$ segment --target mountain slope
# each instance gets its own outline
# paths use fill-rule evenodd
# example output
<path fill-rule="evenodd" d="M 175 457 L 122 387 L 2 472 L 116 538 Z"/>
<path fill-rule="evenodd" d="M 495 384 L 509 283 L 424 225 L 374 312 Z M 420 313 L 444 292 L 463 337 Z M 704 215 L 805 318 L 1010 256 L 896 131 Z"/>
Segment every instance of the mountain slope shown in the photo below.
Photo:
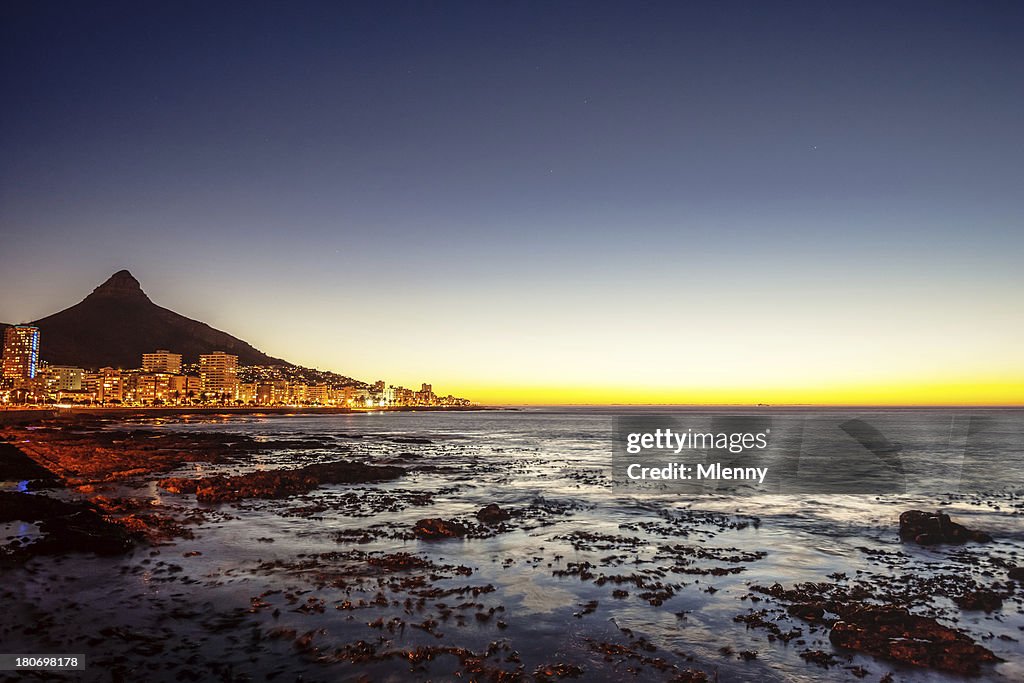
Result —
<path fill-rule="evenodd" d="M 153 303 L 143 291 L 138 281 L 125 269 L 112 276 L 77 305 L 31 323 L 41 328 L 40 357 L 53 364 L 64 364 L 95 368 L 108 366 L 127 368 L 140 367 L 142 353 L 163 349 L 182 354 L 184 363 L 197 362 L 200 354 L 222 351 L 237 355 L 241 365 L 291 365 L 285 361 L 268 356 L 246 342 L 201 322 L 190 319 Z"/>

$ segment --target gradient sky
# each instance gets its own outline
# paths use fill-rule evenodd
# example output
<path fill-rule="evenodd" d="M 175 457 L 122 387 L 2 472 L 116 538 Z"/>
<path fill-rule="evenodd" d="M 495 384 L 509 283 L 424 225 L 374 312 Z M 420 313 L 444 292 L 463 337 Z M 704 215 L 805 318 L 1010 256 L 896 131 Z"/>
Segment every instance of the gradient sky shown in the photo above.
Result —
<path fill-rule="evenodd" d="M 0 10 L 0 321 L 29 321 L 73 304 L 117 269 L 129 268 L 156 302 L 241 337 L 274 356 L 367 379 L 409 385 L 431 380 L 437 389 L 488 402 L 1024 402 L 1024 4 L 1017 2 L 397 3 L 89 3 L 6 1 Z"/>

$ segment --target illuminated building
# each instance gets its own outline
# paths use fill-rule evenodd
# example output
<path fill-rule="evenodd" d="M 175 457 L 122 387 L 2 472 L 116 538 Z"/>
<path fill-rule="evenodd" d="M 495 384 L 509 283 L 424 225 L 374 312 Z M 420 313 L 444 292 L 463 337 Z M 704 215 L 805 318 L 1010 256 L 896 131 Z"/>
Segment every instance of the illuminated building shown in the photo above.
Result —
<path fill-rule="evenodd" d="M 432 385 L 427 383 L 422 383 L 420 391 L 415 393 L 415 400 L 418 405 L 432 405 L 435 401 L 435 396 L 432 390 Z"/>
<path fill-rule="evenodd" d="M 256 403 L 259 405 L 272 405 L 274 402 L 274 387 L 273 383 L 258 383 L 256 390 Z"/>
<path fill-rule="evenodd" d="M 349 405 L 354 403 L 356 391 L 354 386 L 345 386 L 340 388 L 332 389 L 329 393 L 331 402 L 338 405 Z"/>
<path fill-rule="evenodd" d="M 158 350 L 158 351 L 143 354 L 142 359 L 142 369 L 148 373 L 164 373 L 172 375 L 177 375 L 181 373 L 182 358 L 181 354 L 172 353 L 166 350 Z"/>
<path fill-rule="evenodd" d="M 54 393 L 62 391 L 80 391 L 83 387 L 85 372 L 83 368 L 68 366 L 46 366 L 39 370 L 39 374 L 44 380 L 44 384 L 48 393 Z"/>
<path fill-rule="evenodd" d="M 271 382 L 264 382 L 258 383 L 256 390 L 256 403 L 259 405 L 278 405 L 286 402 L 289 394 L 289 386 L 287 380 L 275 380 Z"/>
<path fill-rule="evenodd" d="M 257 399 L 257 383 L 240 383 L 236 399 L 246 405 L 255 404 Z"/>
<path fill-rule="evenodd" d="M 34 379 L 37 372 L 40 333 L 38 327 L 28 326 L 13 326 L 6 329 L 4 336 L 2 371 L 4 379 Z"/>
<path fill-rule="evenodd" d="M 237 376 L 238 368 L 238 356 L 218 351 L 211 354 L 200 355 L 200 376 L 201 390 L 204 395 L 208 395 L 225 398 L 234 396 L 239 384 Z"/>
<path fill-rule="evenodd" d="M 172 375 L 169 379 L 170 398 L 177 403 L 187 402 L 199 397 L 202 392 L 200 378 L 196 376 L 186 375 Z"/>
<path fill-rule="evenodd" d="M 87 392 L 96 400 L 103 404 L 115 403 L 119 404 L 123 402 L 125 393 L 123 376 L 120 370 L 107 367 L 95 373 L 89 373 L 85 375 L 83 385 Z"/>
<path fill-rule="evenodd" d="M 158 403 L 165 404 L 170 396 L 170 380 L 171 376 L 165 373 L 141 373 L 132 375 L 134 382 L 134 401 L 144 405 Z"/>
<path fill-rule="evenodd" d="M 394 386 L 392 389 L 392 404 L 400 406 L 413 405 L 415 402 L 415 391 L 399 386 Z"/>
<path fill-rule="evenodd" d="M 289 385 L 288 402 L 295 405 L 305 403 L 307 399 L 307 385 L 303 383 L 293 383 Z"/>

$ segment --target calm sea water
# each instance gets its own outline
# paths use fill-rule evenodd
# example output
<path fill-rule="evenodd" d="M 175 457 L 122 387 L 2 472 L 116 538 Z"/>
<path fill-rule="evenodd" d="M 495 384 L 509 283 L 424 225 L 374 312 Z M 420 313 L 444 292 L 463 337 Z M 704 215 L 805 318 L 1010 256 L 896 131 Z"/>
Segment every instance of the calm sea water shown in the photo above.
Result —
<path fill-rule="evenodd" d="M 174 475 L 201 476 L 348 458 L 413 467 L 411 474 L 389 483 L 357 487 L 327 486 L 303 497 L 203 507 L 191 496 L 169 495 L 151 482 L 136 482 L 111 493 L 147 497 L 156 505 L 206 514 L 193 539 L 180 541 L 155 559 L 141 552 L 128 559 L 84 558 L 24 579 L 21 589 L 36 593 L 39 609 L 60 609 L 46 587 L 49 576 L 68 575 L 78 605 L 88 605 L 95 618 L 141 630 L 161 629 L 202 642 L 201 649 L 231 664 L 233 671 L 257 677 L 273 668 L 309 680 L 335 680 L 367 674 L 374 679 L 408 680 L 406 662 L 322 665 L 265 639 L 252 647 L 187 620 L 166 619 L 169 609 L 198 604 L 211 614 L 249 605 L 253 597 L 272 591 L 264 600 L 282 611 L 253 610 L 251 628 L 312 631 L 324 651 L 360 640 L 382 642 L 394 649 L 452 644 L 478 651 L 499 640 L 518 652 L 526 671 L 556 661 L 580 664 L 591 681 L 628 679 L 628 662 L 607 662 L 592 644 L 649 641 L 671 663 L 703 669 L 725 680 L 856 680 L 849 668 L 820 669 L 799 657 L 806 648 L 833 652 L 825 631 L 804 629 L 803 642 L 770 642 L 765 631 L 733 621 L 752 607 L 749 586 L 824 581 L 835 571 L 884 583 L 887 577 L 969 575 L 988 585 L 1000 564 L 1024 560 L 1024 512 L 1015 470 L 998 477 L 999 468 L 1021 462 L 1021 412 L 886 411 L 857 414 L 900 443 L 911 493 L 881 494 L 714 492 L 692 497 L 665 491 L 633 491 L 611 485 L 611 447 L 616 410 L 532 409 L 518 411 L 394 413 L 209 419 L 156 423 L 156 429 L 242 433 L 270 440 L 313 437 L 322 441 L 315 449 L 277 449 L 248 463 L 226 466 L 190 465 Z M 385 607 L 355 612 L 340 607 L 345 601 L 374 596 L 366 586 L 331 585 L 320 570 L 301 567 L 302 558 L 319 553 L 408 553 L 441 564 L 471 568 L 470 577 L 443 575 L 437 586 L 491 585 L 495 590 L 474 597 L 483 608 L 502 608 L 491 620 L 441 621 L 442 638 L 412 627 L 393 634 L 371 625 L 376 618 L 416 621 L 438 615 L 434 602 L 419 612 Z M 599 584 L 571 573 L 572 563 L 592 562 L 595 574 L 622 575 L 657 567 L 660 546 L 681 543 L 709 550 L 710 557 L 765 553 L 764 558 L 731 563 L 711 559 L 696 566 L 743 567 L 737 574 L 673 575 L 663 580 L 677 587 L 659 604 L 652 604 L 632 585 Z M 1007 601 L 999 613 L 961 612 L 946 599 L 923 608 L 971 634 L 1008 661 L 985 674 L 994 680 L 1024 680 L 1023 618 L 1020 602 Z M 488 537 L 427 542 L 403 537 L 421 517 L 465 518 L 489 503 L 534 511 L 511 531 Z M 932 511 L 940 507 L 960 523 L 992 533 L 998 543 L 984 546 L 920 548 L 898 542 L 898 514 L 913 507 Z M 864 666 L 873 681 L 891 670 L 898 680 L 958 680 L 951 676 L 855 655 L 847 666 Z M 825 437 L 806 427 L 805 467 L 812 467 Z M 299 611 L 280 597 L 289 593 L 322 600 L 326 609 Z M 970 419 L 998 453 L 981 463 Z M 177 565 L 179 580 L 165 582 L 152 564 L 160 559 Z M 774 413 L 777 426 L 806 415 L 795 413 Z M 720 651 L 756 651 L 752 662 Z M 613 597 L 615 588 L 628 589 L 628 597 Z"/>

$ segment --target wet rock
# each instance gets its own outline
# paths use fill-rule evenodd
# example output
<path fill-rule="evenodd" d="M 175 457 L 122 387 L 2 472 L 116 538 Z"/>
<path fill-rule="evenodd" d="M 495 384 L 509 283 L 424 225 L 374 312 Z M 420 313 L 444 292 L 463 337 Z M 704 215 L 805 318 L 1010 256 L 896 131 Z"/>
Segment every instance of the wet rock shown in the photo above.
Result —
<path fill-rule="evenodd" d="M 977 590 L 954 598 L 954 602 L 963 610 L 982 610 L 986 612 L 990 612 L 1001 608 L 1003 603 L 1003 597 L 998 593 L 988 590 Z"/>
<path fill-rule="evenodd" d="M 920 545 L 951 544 L 962 544 L 969 541 L 980 542 L 992 542 L 992 537 L 986 533 L 969 529 L 952 521 L 949 516 L 941 512 L 931 513 L 918 510 L 910 510 L 900 514 L 900 538 L 904 541 L 913 541 Z"/>
<path fill-rule="evenodd" d="M 490 525 L 499 523 L 507 520 L 511 517 L 510 513 L 504 510 L 494 503 L 492 503 L 479 510 L 476 514 L 477 519 L 482 523 Z"/>
<path fill-rule="evenodd" d="M 833 654 L 825 652 L 821 650 L 812 650 L 808 649 L 801 652 L 799 656 L 806 661 L 827 669 L 840 663 Z"/>
<path fill-rule="evenodd" d="M 825 610 L 821 604 L 795 604 L 790 606 L 786 609 L 789 615 L 811 622 L 820 621 L 824 618 Z"/>
<path fill-rule="evenodd" d="M 429 445 L 433 443 L 430 439 L 422 437 L 406 437 L 401 436 L 397 437 L 393 437 L 392 441 L 396 443 L 415 445 Z"/>
<path fill-rule="evenodd" d="M 145 537 L 150 543 L 155 545 L 167 542 L 177 538 L 194 539 L 194 533 L 172 517 L 165 515 L 154 513 L 152 514 L 131 514 L 116 518 L 115 522 L 130 532 L 140 537 Z"/>
<path fill-rule="evenodd" d="M 445 520 L 441 518 L 426 518 L 417 521 L 413 528 L 413 532 L 418 538 L 426 540 L 432 540 L 446 538 L 462 537 L 466 535 L 467 531 L 466 527 L 462 524 L 455 520 Z"/>
<path fill-rule="evenodd" d="M 750 611 L 750 613 L 733 617 L 733 621 L 737 623 L 743 623 L 749 628 L 763 628 L 768 631 L 768 639 L 771 643 L 777 640 L 787 643 L 794 639 L 802 636 L 804 632 L 799 628 L 793 628 L 788 631 L 783 631 L 775 620 L 771 618 L 767 610 Z"/>
<path fill-rule="evenodd" d="M 40 527 L 47 537 L 30 546 L 37 552 L 45 552 L 49 554 L 61 554 L 67 552 L 83 552 L 101 555 L 117 555 L 127 552 L 133 544 L 132 536 L 124 529 L 118 525 L 109 523 L 92 510 L 83 510 L 70 515 L 57 517 L 43 522 Z"/>
<path fill-rule="evenodd" d="M 982 664 L 1002 661 L 989 650 L 975 643 L 968 635 L 939 624 L 935 619 L 910 614 L 906 609 L 895 607 L 861 606 L 844 611 L 842 620 L 835 623 L 830 633 L 830 641 L 836 646 L 860 651 L 914 665 L 967 675 L 978 674 Z"/>
<path fill-rule="evenodd" d="M 100 422 L 90 422 L 86 417 L 70 423 L 45 423 L 28 428 L 0 427 L 0 439 L 16 445 L 19 451 L 46 469 L 57 474 L 71 486 L 123 479 L 156 472 L 165 472 L 188 462 L 226 462 L 236 455 L 259 450 L 259 445 L 251 437 L 225 433 L 204 433 L 178 434 L 136 429 L 109 430 Z"/>
<path fill-rule="evenodd" d="M 87 552 L 103 555 L 114 555 L 126 552 L 132 547 L 135 537 L 123 527 L 107 521 L 96 508 L 86 503 L 70 503 L 37 495 L 9 492 L 0 492 L 0 522 L 7 522 L 16 520 L 39 523 L 39 529 L 45 536 L 31 543 L 0 548 L 3 554 L 13 557 L 24 557 L 32 555 L 55 555 L 73 552 Z"/>
<path fill-rule="evenodd" d="M 581 618 L 596 611 L 600 601 L 592 600 L 585 603 L 580 603 L 581 610 L 573 614 L 574 617 Z"/>
<path fill-rule="evenodd" d="M 52 481 L 57 478 L 52 472 L 34 461 L 15 445 L 0 441 L 0 481 L 12 481 L 35 480 Z"/>
<path fill-rule="evenodd" d="M 535 680 L 542 681 L 552 680 L 558 678 L 577 678 L 584 673 L 583 669 L 574 665 L 562 663 L 555 664 L 538 667 L 534 672 L 534 676 Z"/>
<path fill-rule="evenodd" d="M 1024 582 L 1024 567 L 1011 567 L 1008 572 L 1008 578 L 1020 582 Z"/>
<path fill-rule="evenodd" d="M 195 493 L 201 481 L 197 479 L 181 478 L 166 478 L 161 480 L 157 483 L 161 488 L 170 493 L 177 494 Z"/>
<path fill-rule="evenodd" d="M 428 560 L 403 552 L 398 553 L 370 556 L 366 561 L 368 565 L 381 568 L 390 572 L 407 571 L 417 569 L 433 569 L 437 567 Z"/>
<path fill-rule="evenodd" d="M 394 479 L 404 474 L 404 469 L 392 466 L 376 466 L 347 461 L 309 465 L 303 468 L 259 471 L 231 477 L 217 476 L 200 479 L 165 478 L 159 482 L 160 487 L 172 493 L 195 493 L 199 501 L 214 503 L 232 502 L 248 498 L 282 498 L 309 492 L 323 484 L 364 483 Z"/>

